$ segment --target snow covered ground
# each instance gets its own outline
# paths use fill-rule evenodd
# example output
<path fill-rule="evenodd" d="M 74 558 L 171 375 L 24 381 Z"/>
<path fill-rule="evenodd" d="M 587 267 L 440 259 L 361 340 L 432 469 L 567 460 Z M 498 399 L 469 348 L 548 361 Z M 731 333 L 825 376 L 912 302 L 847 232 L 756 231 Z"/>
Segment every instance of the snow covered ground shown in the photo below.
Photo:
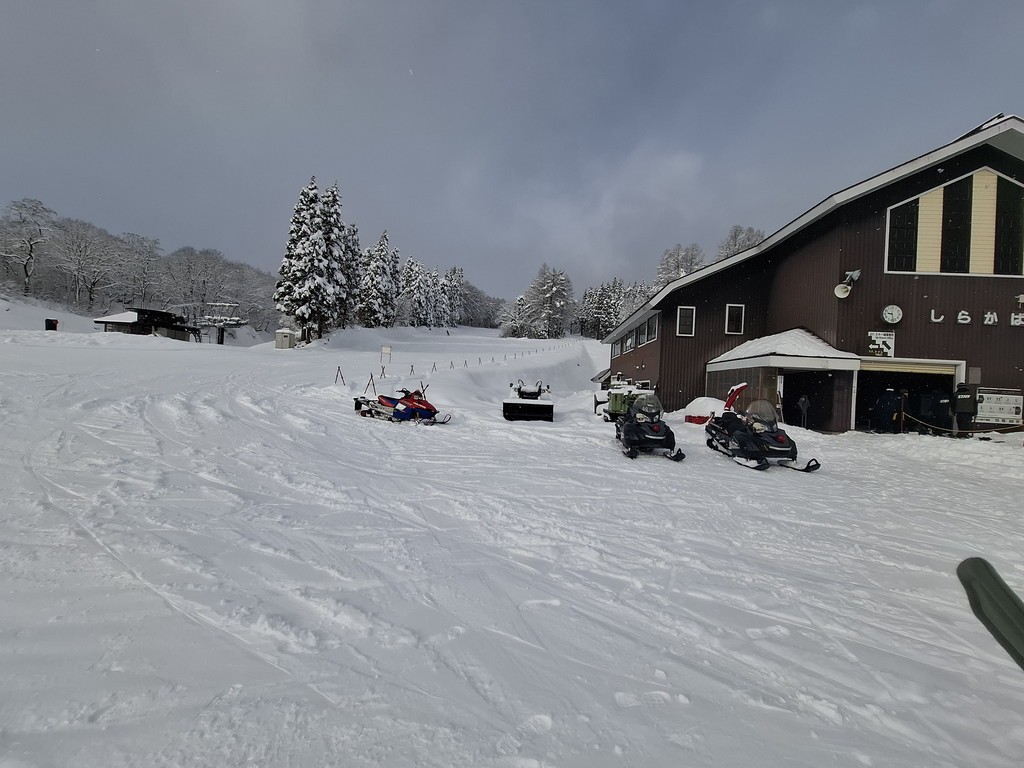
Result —
<path fill-rule="evenodd" d="M 1024 676 L 973 617 L 954 570 L 970 554 L 988 557 L 1011 585 L 1024 592 L 1024 534 L 1020 504 L 1024 459 L 1020 434 L 993 442 L 856 434 L 824 436 L 792 428 L 803 456 L 821 459 L 820 472 L 750 471 L 705 448 L 702 428 L 668 416 L 688 457 L 682 462 L 621 456 L 612 427 L 594 415 L 592 375 L 607 365 L 607 349 L 589 340 L 501 340 L 491 331 L 353 330 L 302 349 L 222 347 L 94 332 L 92 322 L 0 299 L 0 358 L 0 767 L 445 766 L 588 768 L 596 766 L 885 766 L 1018 766 L 1024 751 Z M 422 380 L 451 423 L 430 428 L 358 418 L 351 401 L 380 369 L 382 344 L 393 348 L 381 392 Z M 517 378 L 551 384 L 555 422 L 504 422 L 499 404 Z M 43 317 L 60 316 L 61 332 L 43 332 Z"/>

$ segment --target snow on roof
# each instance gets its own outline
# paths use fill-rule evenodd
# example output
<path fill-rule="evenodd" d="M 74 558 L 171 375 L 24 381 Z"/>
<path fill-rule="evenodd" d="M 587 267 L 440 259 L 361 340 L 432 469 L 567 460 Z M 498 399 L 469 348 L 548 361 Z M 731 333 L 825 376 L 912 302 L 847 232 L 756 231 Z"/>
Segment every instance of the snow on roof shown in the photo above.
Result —
<path fill-rule="evenodd" d="M 792 357 L 835 358 L 859 359 L 856 354 L 838 350 L 805 329 L 797 328 L 780 333 L 750 340 L 721 355 L 710 362 L 712 363 L 772 355 Z"/>
<path fill-rule="evenodd" d="M 100 323 L 114 323 L 123 324 L 136 323 L 138 320 L 138 313 L 134 311 L 127 311 L 121 313 L 95 319 L 93 322 Z"/>

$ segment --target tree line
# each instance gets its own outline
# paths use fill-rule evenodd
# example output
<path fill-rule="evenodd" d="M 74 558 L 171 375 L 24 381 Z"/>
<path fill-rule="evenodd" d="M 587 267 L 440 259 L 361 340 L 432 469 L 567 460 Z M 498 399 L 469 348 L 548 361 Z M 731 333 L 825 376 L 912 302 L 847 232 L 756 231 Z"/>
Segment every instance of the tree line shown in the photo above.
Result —
<path fill-rule="evenodd" d="M 392 248 L 386 230 L 372 249 L 360 250 L 358 228 L 341 220 L 341 197 L 336 183 L 321 192 L 314 176 L 301 191 L 291 219 L 288 243 L 274 294 L 275 306 L 299 328 L 302 339 L 318 338 L 329 331 L 354 324 L 389 327 L 399 325 L 442 327 L 459 325 L 498 326 L 503 337 L 560 338 L 574 330 L 584 335 L 602 339 L 658 289 L 705 264 L 705 254 L 699 245 L 680 246 L 664 251 L 653 287 L 641 281 L 628 286 L 619 278 L 587 290 L 579 302 L 573 300 L 573 284 L 567 273 L 544 263 L 524 294 L 508 302 L 488 297 L 466 281 L 461 268 L 451 267 L 443 275 L 409 256 L 401 267 L 398 249 Z M 747 249 L 765 238 L 762 231 L 736 225 L 718 246 L 716 261 Z"/>
<path fill-rule="evenodd" d="M 9 203 L 0 216 L 0 277 L 8 284 L 16 285 L 22 295 L 52 301 L 83 313 L 107 314 L 112 308 L 132 307 L 158 309 L 181 315 L 190 323 L 198 323 L 211 303 L 237 303 L 236 315 L 259 332 L 275 329 L 280 323 L 280 316 L 270 298 L 274 283 L 273 276 L 249 265 L 231 261 L 218 251 L 187 246 L 164 255 L 158 240 L 131 233 L 115 235 L 90 222 L 61 216 L 38 200 L 27 198 Z"/>
<path fill-rule="evenodd" d="M 465 279 L 462 267 L 451 267 L 442 274 L 410 256 L 402 265 L 398 249 L 392 247 L 386 229 L 373 247 L 363 250 L 360 246 L 358 227 L 344 222 L 341 215 L 341 195 L 336 183 L 321 192 L 314 175 L 300 193 L 291 218 L 288 240 L 273 294 L 274 306 L 297 327 L 303 340 L 319 338 L 333 330 L 357 324 L 366 327 L 392 327 L 396 325 L 423 327 L 453 327 L 459 324 L 494 328 L 502 300 L 489 297 Z"/>
<path fill-rule="evenodd" d="M 544 265 L 526 293 L 504 307 L 499 317 L 502 335 L 538 338 L 554 338 L 551 333 L 562 335 L 570 327 L 582 335 L 593 338 L 603 339 L 649 298 L 675 280 L 708 264 L 707 259 L 701 245 L 695 243 L 685 246 L 678 244 L 664 251 L 658 265 L 654 284 L 648 284 L 643 280 L 628 284 L 618 277 L 585 290 L 579 301 L 572 302 L 571 285 L 567 276 Z M 714 261 L 719 261 L 753 247 L 765 239 L 762 230 L 734 225 L 718 245 Z M 554 325 L 549 321 L 553 314 L 559 318 Z M 564 286 L 568 286 L 568 298 L 564 292 Z"/>
<path fill-rule="evenodd" d="M 500 328 L 502 337 L 559 338 L 571 332 L 602 339 L 656 291 L 707 263 L 700 245 L 676 246 L 663 252 L 654 283 L 626 283 L 619 278 L 587 289 L 579 301 L 574 301 L 572 281 L 565 272 L 544 264 L 524 294 L 508 302 L 490 296 L 466 281 L 461 267 L 451 267 L 442 273 L 409 256 L 402 263 L 385 230 L 371 248 L 361 249 L 358 228 L 341 220 L 341 197 L 336 183 L 321 192 L 314 176 L 300 194 L 292 215 L 284 258 L 277 276 L 226 258 L 217 249 L 180 248 L 164 256 L 158 240 L 131 233 L 114 235 L 89 222 L 60 216 L 38 200 L 27 198 L 9 203 L 0 216 L 0 280 L 17 285 L 24 295 L 55 301 L 80 312 L 105 314 L 115 307 L 159 308 L 182 316 L 197 325 L 211 304 L 236 303 L 236 315 L 259 332 L 280 327 L 283 315 L 308 339 L 357 324 L 370 327 L 402 325 L 436 327 L 463 325 Z M 717 248 L 716 261 L 752 247 L 765 238 L 762 231 L 736 225 Z"/>

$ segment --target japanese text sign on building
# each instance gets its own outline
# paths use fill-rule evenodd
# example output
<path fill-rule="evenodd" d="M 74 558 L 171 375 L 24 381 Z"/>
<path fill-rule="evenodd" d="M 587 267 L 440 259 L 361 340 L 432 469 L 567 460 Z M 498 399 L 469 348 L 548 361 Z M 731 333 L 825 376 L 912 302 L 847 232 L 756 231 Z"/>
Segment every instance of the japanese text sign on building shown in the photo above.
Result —
<path fill-rule="evenodd" d="M 868 348 L 869 353 L 875 356 L 886 357 L 895 357 L 895 331 L 868 331 L 870 342 Z"/>

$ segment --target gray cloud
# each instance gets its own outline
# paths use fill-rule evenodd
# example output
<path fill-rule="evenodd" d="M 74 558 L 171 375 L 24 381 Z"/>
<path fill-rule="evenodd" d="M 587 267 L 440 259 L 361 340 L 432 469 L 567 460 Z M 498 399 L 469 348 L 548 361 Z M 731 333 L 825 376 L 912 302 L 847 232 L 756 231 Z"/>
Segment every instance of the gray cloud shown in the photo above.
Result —
<path fill-rule="evenodd" d="M 493 295 L 512 297 L 523 291 L 543 261 L 568 271 L 578 289 L 612 278 L 651 280 L 662 250 L 696 241 L 711 253 L 733 223 L 774 231 L 833 192 L 955 138 L 998 111 L 1020 112 L 1016 44 L 1024 13 L 1016 2 L 942 0 L 842 5 L 801 0 L 706 5 L 668 0 L 575 0 L 480 3 L 473 0 L 292 0 L 288 3 L 203 0 L 154 3 L 131 0 L 15 0 L 6 5 L 0 33 L 0 104 L 4 104 L 0 165 L 0 202 L 35 196 L 60 212 L 107 228 L 158 237 L 166 251 L 185 245 L 218 248 L 229 258 L 277 271 L 297 193 L 311 176 L 341 185 L 344 219 L 356 223 L 367 246 L 386 228 L 401 251 L 439 268 L 461 264 L 471 281 Z"/>

